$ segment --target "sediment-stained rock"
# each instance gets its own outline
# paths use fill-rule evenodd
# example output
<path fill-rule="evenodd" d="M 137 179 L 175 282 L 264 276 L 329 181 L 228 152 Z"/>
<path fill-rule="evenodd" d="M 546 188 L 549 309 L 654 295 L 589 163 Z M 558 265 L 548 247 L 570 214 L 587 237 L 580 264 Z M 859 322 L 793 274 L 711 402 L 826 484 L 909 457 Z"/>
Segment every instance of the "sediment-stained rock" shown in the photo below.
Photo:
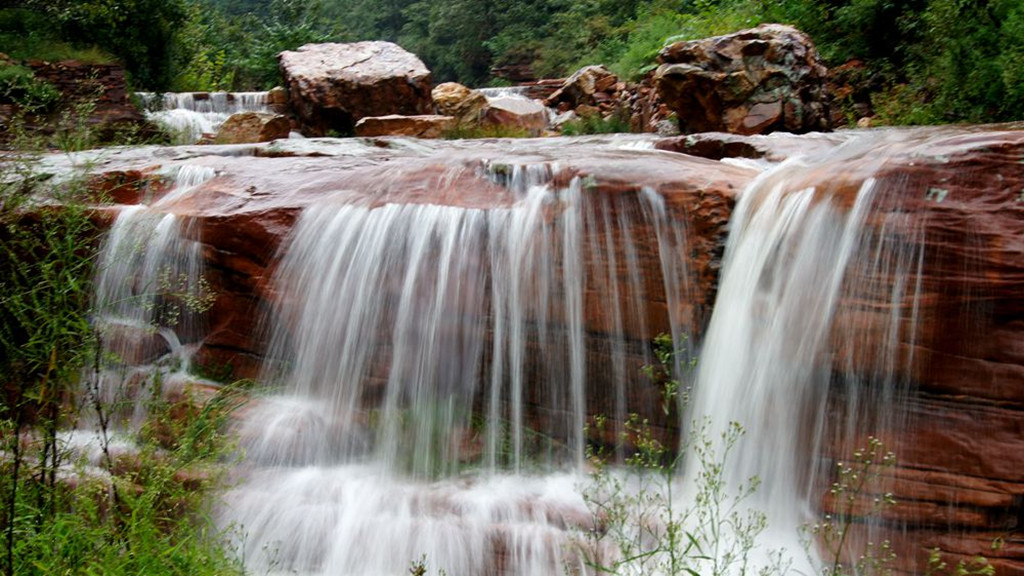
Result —
<path fill-rule="evenodd" d="M 214 139 L 217 144 L 236 144 L 266 142 L 281 138 L 288 138 L 291 127 L 288 117 L 278 114 L 255 112 L 240 112 L 231 115 L 219 128 Z"/>
<path fill-rule="evenodd" d="M 361 119 L 356 123 L 355 130 L 356 135 L 364 137 L 385 136 L 402 136 L 431 139 L 441 138 L 447 132 L 454 128 L 456 124 L 455 118 L 450 116 L 434 115 L 405 116 L 399 115 L 390 115 L 379 117 L 366 117 Z"/>

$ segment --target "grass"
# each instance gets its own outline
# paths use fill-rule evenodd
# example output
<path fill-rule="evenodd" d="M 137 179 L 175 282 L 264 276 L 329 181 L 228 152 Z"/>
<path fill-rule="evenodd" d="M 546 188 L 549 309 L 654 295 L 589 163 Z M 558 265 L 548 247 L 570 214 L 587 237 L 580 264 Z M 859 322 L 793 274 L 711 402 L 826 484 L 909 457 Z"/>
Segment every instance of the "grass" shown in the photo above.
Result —
<path fill-rule="evenodd" d="M 221 430 L 241 396 L 234 386 L 222 387 L 210 398 L 182 391 L 171 397 L 156 394 L 144 407 L 147 413 L 143 426 L 133 429 L 117 420 L 135 400 L 123 392 L 112 400 L 101 401 L 101 388 L 120 385 L 98 376 L 107 359 L 101 337 L 91 322 L 92 272 L 100 232 L 92 218 L 85 172 L 54 185 L 33 175 L 34 139 L 17 141 L 25 147 L 0 157 L 0 313 L 0 563 L 3 576 L 58 574 L 238 575 L 244 571 L 227 543 L 227 535 L 212 523 L 209 513 L 213 491 L 219 487 L 231 445 Z M 40 209 L 39 197 L 58 200 L 59 209 Z M 159 376 L 152 376 L 146 386 L 158 391 L 162 388 Z M 92 447 L 84 448 L 72 438 L 90 436 Z M 78 422 L 98 422 L 70 436 Z M 66 139 L 77 142 L 88 140 L 88 136 L 69 134 Z"/>
<path fill-rule="evenodd" d="M 499 125 L 495 126 L 475 126 L 471 127 L 459 126 L 444 132 L 443 138 L 448 140 L 459 139 L 514 138 L 529 138 L 531 135 L 527 129 L 517 126 L 510 126 Z"/>
<path fill-rule="evenodd" d="M 585 115 L 573 120 L 566 122 L 561 128 L 561 133 L 566 136 L 573 136 L 593 134 L 626 133 L 632 132 L 628 116 L 614 115 L 605 118 L 599 115 Z"/>
<path fill-rule="evenodd" d="M 75 46 L 61 40 L 57 35 L 52 22 L 37 12 L 15 8 L 0 9 L 0 46 L 5 54 L 16 60 L 28 60 L 33 59 L 47 61 L 78 60 L 87 64 L 108 64 L 116 61 L 113 57 L 95 46 Z"/>

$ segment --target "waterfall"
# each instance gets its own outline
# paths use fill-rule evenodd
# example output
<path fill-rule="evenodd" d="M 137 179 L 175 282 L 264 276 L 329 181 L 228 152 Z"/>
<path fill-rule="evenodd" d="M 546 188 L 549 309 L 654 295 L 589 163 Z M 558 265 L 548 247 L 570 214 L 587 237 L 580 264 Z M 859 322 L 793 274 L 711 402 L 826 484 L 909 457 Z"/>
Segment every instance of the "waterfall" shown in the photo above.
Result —
<path fill-rule="evenodd" d="M 261 381 L 268 389 L 242 410 L 236 423 L 243 459 L 215 514 L 221 526 L 232 531 L 249 570 L 274 574 L 400 574 L 416 559 L 450 574 L 591 574 L 570 542 L 574 535 L 606 529 L 586 500 L 589 445 L 621 450 L 611 458 L 621 465 L 625 448 L 616 446 L 630 413 L 648 419 L 659 440 L 689 449 L 668 488 L 680 509 L 695 506 L 701 472 L 694 443 L 705 439 L 713 459 L 724 451 L 720 436 L 733 421 L 746 430 L 721 470 L 727 492 L 757 477 L 760 486 L 739 507 L 765 513 L 768 529 L 751 553 L 748 573 L 768 564 L 773 549 L 782 549 L 799 572 L 814 573 L 821 558 L 805 559 L 798 531 L 818 518 L 821 497 L 836 469 L 832 457 L 848 457 L 874 431 L 901 431 L 921 293 L 922 225 L 893 190 L 906 183 L 883 170 L 893 154 L 906 154 L 914 138 L 898 132 L 855 139 L 831 150 L 769 166 L 737 196 L 709 323 L 703 334 L 691 297 L 700 293 L 687 263 L 696 257 L 693 229 L 702 226 L 666 191 L 638 186 L 595 187 L 593 179 L 559 165 L 557 154 L 523 153 L 523 149 L 466 153 L 465 144 L 423 145 L 389 166 L 383 161 L 356 175 L 321 174 L 269 270 L 265 326 L 269 342 Z M 148 289 L 179 278 L 186 291 L 201 292 L 201 257 L 189 223 L 169 210 L 214 173 L 210 169 L 186 166 L 170 174 L 177 187 L 149 205 L 123 208 L 108 236 L 97 282 L 97 325 L 103 327 L 110 350 L 127 359 L 132 353 L 183 371 L 204 330 L 186 315 L 172 328 L 159 320 L 170 298 Z M 656 362 L 650 339 L 664 331 L 677 351 L 669 372 L 681 378 L 695 361 L 696 377 L 682 381 L 679 409 L 666 416 L 659 389 L 641 370 Z M 612 140 L 613 155 L 658 155 Z M 711 573 L 722 557 L 692 562 L 699 573 Z M 626 474 L 620 475 L 626 497 L 642 497 Z M 610 431 L 587 430 L 597 415 L 607 416 Z M 449 150 L 458 160 L 431 164 Z M 871 541 L 873 524 L 855 536 Z"/>
<path fill-rule="evenodd" d="M 170 132 L 177 143 L 188 144 L 196 143 L 204 134 L 215 134 L 222 123 L 235 113 L 248 111 L 263 112 L 270 112 L 267 92 L 212 92 L 208 93 L 137 93 L 148 119 L 162 126 Z"/>
<path fill-rule="evenodd" d="M 99 377 L 99 389 L 104 405 L 119 406 L 131 398 L 131 416 L 124 414 L 125 424 L 136 425 L 144 421 L 150 390 L 146 388 L 155 378 L 170 386 L 188 373 L 191 357 L 203 335 L 203 327 L 196 309 L 209 294 L 202 273 L 203 266 L 199 243 L 189 237 L 191 223 L 162 208 L 187 195 L 197 187 L 214 176 L 213 168 L 185 165 L 165 175 L 172 183 L 169 191 L 149 204 L 122 207 L 108 232 L 97 263 L 94 325 L 102 340 L 105 357 Z"/>
<path fill-rule="evenodd" d="M 725 453 L 722 436 L 733 421 L 746 430 L 727 461 L 722 480 L 732 489 L 758 479 L 760 486 L 744 505 L 766 514 L 768 530 L 765 546 L 787 549 L 804 573 L 814 569 L 803 563 L 798 532 L 819 520 L 820 494 L 834 471 L 834 463 L 815 457 L 827 451 L 828 442 L 842 439 L 840 456 L 849 459 L 872 430 L 901 429 L 882 425 L 882 419 L 900 418 L 899 399 L 903 395 L 911 358 L 899 356 L 900 335 L 913 335 L 921 254 L 915 224 L 897 211 L 881 210 L 889 190 L 873 176 L 904 139 L 856 141 L 820 157 L 792 159 L 763 174 L 743 192 L 733 215 L 716 305 L 700 354 L 692 408 L 696 429 L 709 422 L 708 434 L 718 455 Z M 889 303 L 872 326 L 849 325 L 842 320 L 872 302 Z M 691 490 L 702 470 L 693 465 L 682 477 L 682 490 Z M 840 163 L 849 173 L 836 181 L 825 177 Z"/>
<path fill-rule="evenodd" d="M 279 383 L 283 393 L 262 399 L 240 430 L 250 469 L 225 498 L 221 521 L 243 528 L 245 557 L 265 569 L 320 574 L 392 574 L 407 571 L 409 561 L 422 557 L 449 573 L 544 574 L 575 560 L 565 549 L 566 528 L 587 515 L 577 488 L 583 463 L 587 414 L 603 413 L 620 424 L 627 412 L 656 412 L 636 399 L 647 384 L 639 369 L 653 360 L 648 353 L 648 296 L 676 304 L 687 295 L 688 272 L 676 255 L 686 252 L 684 226 L 668 216 L 662 199 L 651 190 L 607 196 L 589 194 L 584 179 L 553 185 L 556 164 L 491 164 L 478 168 L 508 191 L 503 205 L 485 209 L 426 203 L 398 204 L 375 201 L 392 191 L 386 188 L 360 197 L 341 192 L 304 210 L 277 268 L 272 357 L 277 366 L 265 379 Z M 615 375 L 615 390 L 588 390 L 588 375 L 597 370 Z M 666 330 L 680 335 L 689 329 L 678 319 Z"/>

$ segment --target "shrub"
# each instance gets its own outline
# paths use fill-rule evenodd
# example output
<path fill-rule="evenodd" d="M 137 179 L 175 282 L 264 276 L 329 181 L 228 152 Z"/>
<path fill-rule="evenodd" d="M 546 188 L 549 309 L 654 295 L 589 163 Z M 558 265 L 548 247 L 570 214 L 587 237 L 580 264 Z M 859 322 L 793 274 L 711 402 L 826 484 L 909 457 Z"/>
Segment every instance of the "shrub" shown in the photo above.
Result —
<path fill-rule="evenodd" d="M 33 149 L 20 149 L 0 159 L 0 395 L 0 572 L 9 576 L 43 574 L 241 574 L 221 535 L 206 517 L 209 489 L 217 484 L 219 462 L 228 449 L 221 425 L 239 397 L 227 386 L 207 403 L 186 393 L 169 403 L 158 396 L 148 405 L 149 417 L 138 433 L 122 427 L 119 433 L 131 447 L 126 452 L 112 449 L 118 398 L 110 405 L 101 401 L 100 387 L 113 384 L 98 377 L 104 349 L 91 321 L 92 273 L 99 233 L 86 199 L 91 197 L 82 175 L 66 175 L 58 182 L 35 171 Z M 78 432 L 94 437 L 90 447 L 83 448 L 68 431 L 82 418 L 100 422 L 98 432 Z M 149 386 L 161 388 L 158 377 Z"/>
<path fill-rule="evenodd" d="M 18 106 L 20 110 L 26 113 L 35 113 L 48 111 L 60 100 L 61 94 L 51 83 L 36 78 L 32 70 L 21 66 L 0 64 L 0 100 L 6 100 Z"/>

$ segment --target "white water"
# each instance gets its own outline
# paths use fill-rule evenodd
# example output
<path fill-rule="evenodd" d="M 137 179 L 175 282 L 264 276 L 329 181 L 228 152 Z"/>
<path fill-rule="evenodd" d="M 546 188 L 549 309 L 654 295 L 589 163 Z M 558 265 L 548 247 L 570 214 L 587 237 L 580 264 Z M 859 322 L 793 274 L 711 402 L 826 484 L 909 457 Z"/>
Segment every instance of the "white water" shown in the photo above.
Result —
<path fill-rule="evenodd" d="M 245 557 L 260 569 L 319 574 L 399 574 L 421 555 L 450 574 L 542 574 L 573 560 L 564 548 L 566 529 L 588 518 L 576 486 L 583 463 L 585 414 L 602 411 L 614 419 L 645 407 L 627 404 L 628 389 L 641 386 L 640 365 L 651 360 L 644 344 L 626 335 L 647 333 L 642 254 L 667 257 L 646 274 L 665 272 L 663 288 L 673 303 L 684 297 L 688 271 L 671 256 L 685 250 L 683 229 L 667 217 L 661 199 L 651 192 L 614 198 L 589 197 L 578 178 L 561 190 L 548 185 L 557 166 L 500 164 L 486 170 L 511 192 L 511 205 L 485 210 L 427 204 L 372 204 L 372 198 L 353 202 L 347 193 L 307 209 L 299 221 L 275 279 L 280 294 L 291 295 L 279 304 L 272 355 L 285 365 L 276 377 L 287 393 L 262 400 L 240 432 L 250 468 L 226 498 L 222 522 L 243 528 Z M 611 370 L 617 387 L 600 394 L 602 406 L 586 406 L 589 369 Z M 606 315 L 606 335 L 587 335 L 585 310 L 588 306 Z"/>
<path fill-rule="evenodd" d="M 519 86 L 507 86 L 505 87 L 490 87 L 478 88 L 477 90 L 488 99 L 503 98 L 512 98 L 529 99 L 524 95 L 526 88 Z"/>
<path fill-rule="evenodd" d="M 186 144 L 196 143 L 204 134 L 215 134 L 220 126 L 234 113 L 247 111 L 264 112 L 269 111 L 268 92 L 213 92 L 200 94 L 192 93 L 166 93 L 162 95 L 151 93 L 137 93 L 142 102 L 147 118 L 166 128 L 176 139 L 177 143 Z"/>
<path fill-rule="evenodd" d="M 711 423 L 710 434 L 715 452 L 723 453 L 721 435 L 732 421 L 743 426 L 746 436 L 738 443 L 724 469 L 723 480 L 732 490 L 757 478 L 761 486 L 744 505 L 767 515 L 766 548 L 788 549 L 798 570 L 813 572 L 814 555 L 805 563 L 798 530 L 820 520 L 817 495 L 832 473 L 830 462 L 816 460 L 830 437 L 846 438 L 842 453 L 851 456 L 872 429 L 901 429 L 880 424 L 879 418 L 899 418 L 898 409 L 864 411 L 876 406 L 892 406 L 902 391 L 901 380 L 911 361 L 896 357 L 902 327 L 913 322 L 916 304 L 905 313 L 904 302 L 916 303 L 921 253 L 888 236 L 886 226 L 875 232 L 865 226 L 867 217 L 884 193 L 871 175 L 886 161 L 886 144 L 899 145 L 897 141 L 855 142 L 817 159 L 793 159 L 764 174 L 743 192 L 734 214 L 714 313 L 701 352 L 693 402 L 694 421 Z M 856 306 L 857 296 L 873 292 L 890 305 L 882 334 L 835 327 L 841 299 L 846 307 Z M 863 181 L 849 206 L 833 195 L 832 182 L 823 179 L 806 185 L 805 173 L 840 161 L 847 167 L 857 166 Z M 682 490 L 691 490 L 701 471 L 694 465 L 684 474 Z M 835 402 L 845 403 L 845 417 L 831 416 Z M 907 222 L 892 222 L 896 231 L 914 230 Z M 863 361 L 855 362 L 856 357 L 875 359 L 866 374 Z M 874 398 L 858 398 L 857 390 L 873 390 Z"/>
<path fill-rule="evenodd" d="M 202 335 L 202 327 L 194 305 L 206 292 L 202 278 L 202 260 L 199 243 L 188 237 L 189 223 L 161 208 L 191 193 L 198 186 L 214 176 L 214 171 L 207 167 L 185 165 L 166 176 L 172 181 L 171 189 L 162 197 L 146 205 L 125 206 L 121 209 L 109 231 L 97 263 L 94 323 L 106 353 L 99 377 L 99 392 L 105 406 L 131 404 L 131 415 L 121 414 L 127 420 L 118 424 L 139 425 L 145 416 L 146 404 L 154 382 L 159 378 L 166 387 L 178 384 L 187 376 L 191 358 Z"/>

